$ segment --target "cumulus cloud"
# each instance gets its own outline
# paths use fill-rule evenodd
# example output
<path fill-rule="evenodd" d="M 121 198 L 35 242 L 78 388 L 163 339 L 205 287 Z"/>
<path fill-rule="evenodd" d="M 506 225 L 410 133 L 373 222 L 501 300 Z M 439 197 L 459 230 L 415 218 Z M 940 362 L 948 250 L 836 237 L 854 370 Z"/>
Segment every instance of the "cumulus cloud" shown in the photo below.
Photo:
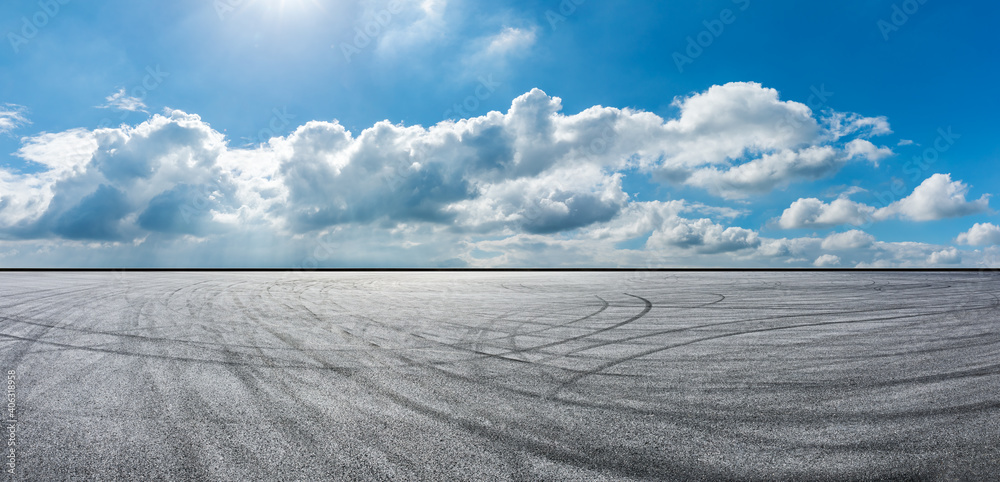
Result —
<path fill-rule="evenodd" d="M 838 170 L 843 163 L 836 150 L 828 146 L 818 147 L 814 146 L 798 151 L 786 150 L 772 154 L 767 154 L 757 159 L 726 169 L 712 167 L 695 170 L 686 180 L 687 184 L 702 188 L 713 194 L 728 198 L 743 198 L 753 194 L 762 194 L 787 185 L 794 180 L 822 178 Z"/>
<path fill-rule="evenodd" d="M 822 241 L 821 245 L 822 249 L 835 251 L 844 250 L 855 250 L 861 248 L 865 248 L 873 245 L 875 241 L 874 236 L 859 230 L 851 230 L 843 233 L 833 233 L 829 235 Z"/>
<path fill-rule="evenodd" d="M 966 197 L 970 187 L 961 181 L 952 181 L 950 175 L 938 173 L 926 179 L 908 196 L 878 210 L 875 215 L 876 219 L 885 219 L 893 217 L 917 221 L 926 221 L 965 216 L 989 211 L 988 202 L 989 194 L 985 194 L 975 201 L 967 201 Z"/>
<path fill-rule="evenodd" d="M 848 199 L 846 193 L 836 200 L 828 204 L 816 198 L 801 198 L 793 202 L 782 214 L 777 223 L 783 229 L 832 227 L 845 224 L 859 226 L 875 221 L 881 221 L 896 217 L 913 221 L 930 221 L 963 216 L 989 211 L 988 202 L 989 194 L 985 194 L 977 200 L 969 201 L 966 198 L 970 187 L 961 181 L 951 181 L 950 174 L 934 174 L 917 186 L 911 194 L 880 209 Z"/>
<path fill-rule="evenodd" d="M 30 123 L 25 114 L 27 109 L 23 106 L 12 104 L 2 104 L 0 107 L 0 134 L 4 134 L 12 131 L 20 127 Z"/>
<path fill-rule="evenodd" d="M 458 214 L 460 223 L 467 226 L 475 226 L 477 230 L 488 230 L 512 227 L 531 233 L 540 234 L 554 233 L 610 220 L 627 204 L 628 195 L 622 191 L 620 174 L 606 174 L 592 167 L 583 166 L 575 169 L 561 169 L 535 177 L 514 179 L 482 186 L 475 198 L 454 204 L 449 210 Z"/>
<path fill-rule="evenodd" d="M 35 136 L 22 139 L 22 146 L 15 155 L 24 159 L 44 166 L 51 170 L 58 171 L 72 170 L 83 167 L 92 157 L 98 146 L 94 132 L 79 128 L 57 133 L 42 133 Z"/>
<path fill-rule="evenodd" d="M 148 223 L 136 223 L 134 218 L 144 211 L 155 197 L 155 206 L 163 206 L 164 193 L 183 185 L 194 186 L 223 183 L 228 176 L 216 163 L 226 149 L 222 135 L 214 131 L 197 116 L 171 110 L 167 115 L 159 115 L 133 128 L 101 129 L 91 132 L 73 130 L 57 134 L 43 134 L 26 140 L 18 155 L 49 168 L 37 175 L 6 175 L 12 187 L 7 208 L 0 209 L 0 218 L 6 221 L 0 228 L 8 238 L 45 238 L 54 236 L 70 240 L 129 240 L 141 237 Z M 180 210 L 185 206 L 199 203 L 196 196 L 183 196 L 172 209 Z M 237 209 L 238 199 L 230 199 L 229 209 Z M 11 206 L 20 207 L 8 213 Z"/>
<path fill-rule="evenodd" d="M 125 88 L 120 88 L 118 91 L 106 97 L 106 103 L 97 107 L 100 108 L 109 108 L 126 111 L 135 112 L 146 112 L 146 106 L 140 98 L 129 96 L 126 92 Z"/>
<path fill-rule="evenodd" d="M 287 264 L 311 258 L 318 264 L 363 264 L 496 266 L 507 265 L 644 265 L 650 258 L 663 265 L 745 265 L 783 263 L 805 267 L 833 251 L 839 263 L 923 263 L 947 247 L 882 243 L 857 229 L 820 238 L 766 239 L 752 228 L 733 225 L 746 210 L 682 200 L 637 201 L 624 189 L 624 175 L 650 175 L 666 183 L 687 185 L 731 199 L 778 189 L 793 182 L 824 177 L 857 158 L 870 159 L 878 150 L 861 152 L 857 140 L 886 131 L 879 124 L 854 115 L 843 118 L 834 136 L 827 121 L 799 103 L 780 100 L 776 91 L 751 83 L 734 83 L 675 99 L 678 115 L 667 120 L 648 112 L 599 106 L 566 115 L 561 100 L 535 88 L 513 100 L 509 110 L 427 126 L 407 126 L 384 121 L 354 133 L 336 121 L 310 121 L 254 147 L 231 147 L 223 135 L 197 115 L 170 109 L 135 126 L 45 133 L 23 139 L 17 155 L 41 168 L 27 174 L 0 169 L 0 247 L 44 259 L 44 249 L 79 255 L 88 245 L 113 259 L 117 248 L 142 260 L 161 253 L 218 266 Z M 859 224 L 875 209 L 849 200 L 845 196 L 830 203 L 811 198 L 794 202 L 778 223 L 783 227 L 819 227 Z M 945 176 L 946 184 L 916 189 L 911 197 L 942 197 L 955 202 L 944 211 L 961 212 L 966 189 Z M 914 201 L 899 202 L 892 214 L 912 218 Z"/>
<path fill-rule="evenodd" d="M 699 253 L 715 254 L 742 250 L 756 247 L 761 244 L 757 232 L 739 227 L 726 227 L 706 219 L 689 220 L 683 219 L 676 219 L 652 233 L 647 242 L 647 247 L 654 250 L 670 247 L 693 250 Z"/>
<path fill-rule="evenodd" d="M 841 233 L 833 233 L 823 238 L 811 237 L 771 239 L 761 238 L 761 243 L 751 257 L 767 265 L 815 266 L 822 267 L 835 266 L 865 268 L 916 268 L 948 264 L 953 265 L 974 266 L 978 263 L 990 262 L 990 255 L 979 251 L 972 252 L 959 250 L 949 246 L 909 241 L 899 242 L 883 242 L 860 230 L 853 230 Z"/>
<path fill-rule="evenodd" d="M 839 256 L 828 254 L 824 254 L 815 259 L 812 266 L 821 267 L 830 267 L 837 266 L 841 264 L 841 260 Z"/>
<path fill-rule="evenodd" d="M 122 238 L 118 227 L 123 217 L 130 212 L 129 201 L 123 192 L 109 185 L 101 184 L 95 191 L 82 198 L 80 202 L 60 213 L 53 215 L 53 222 L 50 230 L 55 234 L 66 239 L 75 240 L 83 239 L 92 240 L 116 240 Z"/>
<path fill-rule="evenodd" d="M 807 228 L 825 228 L 848 224 L 858 226 L 869 222 L 876 209 L 867 205 L 853 201 L 845 197 L 841 197 L 829 203 L 824 202 L 816 198 L 804 198 L 794 201 L 782 214 L 778 222 L 779 226 L 784 229 Z"/>
<path fill-rule="evenodd" d="M 977 223 L 966 232 L 959 234 L 956 240 L 959 244 L 977 246 L 1000 245 L 1000 227 L 991 223 Z"/>
<path fill-rule="evenodd" d="M 958 250 L 952 247 L 944 250 L 936 251 L 930 254 L 927 259 L 927 263 L 931 265 L 943 265 L 941 264 L 949 265 L 961 263 L 961 256 Z"/>
<path fill-rule="evenodd" d="M 878 148 L 864 139 L 854 139 L 845 143 L 844 138 L 851 135 L 870 137 L 891 132 L 884 118 L 869 118 L 851 113 L 827 112 L 818 116 L 807 106 L 798 102 L 781 100 L 777 91 L 752 82 L 733 82 L 675 100 L 673 105 L 680 110 L 680 117 L 648 130 L 657 144 L 646 149 L 652 156 L 643 164 L 662 180 L 697 186 L 723 198 L 738 199 L 784 187 L 792 182 L 817 179 L 832 175 L 853 159 L 860 158 L 875 162 L 892 153 L 888 148 Z"/>
<path fill-rule="evenodd" d="M 862 158 L 872 162 L 876 167 L 880 161 L 895 154 L 889 147 L 878 147 L 866 139 L 854 139 L 846 144 L 845 149 L 847 155 L 851 158 Z"/>

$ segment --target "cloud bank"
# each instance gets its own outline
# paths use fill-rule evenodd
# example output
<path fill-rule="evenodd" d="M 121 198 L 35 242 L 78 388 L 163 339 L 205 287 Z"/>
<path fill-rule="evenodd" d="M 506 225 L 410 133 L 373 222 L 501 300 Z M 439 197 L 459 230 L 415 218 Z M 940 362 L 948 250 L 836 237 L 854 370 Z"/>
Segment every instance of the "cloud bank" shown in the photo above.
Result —
<path fill-rule="evenodd" d="M 693 189 L 722 202 L 740 200 L 833 175 L 850 162 L 877 163 L 893 156 L 892 150 L 869 140 L 891 132 L 886 119 L 832 111 L 814 112 L 804 104 L 780 99 L 777 91 L 754 83 L 730 83 L 674 99 L 678 116 L 666 119 L 649 112 L 598 106 L 573 114 L 563 114 L 561 100 L 535 88 L 514 100 L 507 112 L 442 122 L 431 126 L 409 126 L 383 121 L 354 134 L 335 120 L 307 122 L 288 134 L 252 148 L 233 148 L 223 135 L 195 114 L 169 109 L 136 126 L 39 134 L 24 139 L 16 155 L 41 167 L 37 172 L 0 171 L 0 260 L 23 259 L 38 263 L 51 253 L 67 259 L 88 252 L 96 263 L 206 264 L 219 266 L 364 265 L 472 266 L 741 265 L 777 264 L 842 266 L 881 262 L 898 264 L 953 261 L 941 246 L 881 243 L 858 229 L 824 238 L 767 239 L 752 227 L 733 225 L 739 210 L 682 200 L 637 201 L 622 187 L 626 175 L 646 176 L 667 189 Z M 936 173 L 905 198 L 878 209 L 843 198 L 827 203 L 811 197 L 793 202 L 777 222 L 782 228 L 852 226 L 890 218 L 923 221 L 987 212 L 989 196 L 967 201 L 968 185 Z M 525 32 L 512 30 L 495 39 L 495 49 L 527 39 Z"/>
<path fill-rule="evenodd" d="M 843 225 L 861 226 L 874 222 L 897 218 L 912 221 L 932 221 L 989 212 L 989 194 L 982 195 L 979 199 L 971 201 L 966 199 L 970 187 L 961 181 L 951 181 L 951 175 L 937 173 L 926 179 L 909 195 L 880 208 L 856 202 L 843 196 L 832 202 L 826 203 L 816 198 L 801 198 L 791 204 L 783 213 L 778 222 L 779 226 L 786 229 L 805 228 L 822 228 Z"/>

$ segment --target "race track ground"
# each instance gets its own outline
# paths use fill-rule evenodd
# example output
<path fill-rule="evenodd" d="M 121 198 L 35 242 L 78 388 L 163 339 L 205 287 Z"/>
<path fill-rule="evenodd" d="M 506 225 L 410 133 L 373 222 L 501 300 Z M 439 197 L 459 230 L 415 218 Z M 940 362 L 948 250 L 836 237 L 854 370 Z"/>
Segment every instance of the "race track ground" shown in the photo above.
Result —
<path fill-rule="evenodd" d="M 16 470 L 12 480 L 427 480 L 954 479 L 990 480 L 1000 472 L 1000 277 L 994 273 L 905 272 L 365 272 L 267 273 L 221 272 L 0 272 L 0 370 L 16 372 Z"/>

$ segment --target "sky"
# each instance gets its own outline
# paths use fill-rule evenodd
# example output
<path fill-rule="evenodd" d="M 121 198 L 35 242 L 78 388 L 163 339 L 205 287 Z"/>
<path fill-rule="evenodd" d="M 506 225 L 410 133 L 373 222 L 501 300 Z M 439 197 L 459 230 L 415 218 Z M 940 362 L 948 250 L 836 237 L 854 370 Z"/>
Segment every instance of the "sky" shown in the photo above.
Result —
<path fill-rule="evenodd" d="M 997 125 L 1000 43 L 993 31 L 1000 4 L 933 0 L 813 2 L 742 0 L 695 1 L 501 0 L 178 0 L 171 2 L 18 0 L 0 4 L 0 217 L 0 267 L 630 267 L 1000 267 L 1000 233 Z"/>

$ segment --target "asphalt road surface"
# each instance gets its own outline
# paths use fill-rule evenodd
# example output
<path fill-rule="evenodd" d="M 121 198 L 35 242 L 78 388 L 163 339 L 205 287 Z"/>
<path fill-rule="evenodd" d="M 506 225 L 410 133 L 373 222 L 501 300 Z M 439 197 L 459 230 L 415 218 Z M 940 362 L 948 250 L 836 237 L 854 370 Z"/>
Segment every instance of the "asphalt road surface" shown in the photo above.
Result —
<path fill-rule="evenodd" d="M 16 432 L 13 480 L 519 480 L 864 479 L 997 480 L 1000 469 L 1000 277 L 994 273 L 811 272 L 807 273 L 592 273 L 218 273 L 5 273 L 0 273 L 0 371 L 14 370 L 15 423 L 4 422 L 2 436 Z"/>

